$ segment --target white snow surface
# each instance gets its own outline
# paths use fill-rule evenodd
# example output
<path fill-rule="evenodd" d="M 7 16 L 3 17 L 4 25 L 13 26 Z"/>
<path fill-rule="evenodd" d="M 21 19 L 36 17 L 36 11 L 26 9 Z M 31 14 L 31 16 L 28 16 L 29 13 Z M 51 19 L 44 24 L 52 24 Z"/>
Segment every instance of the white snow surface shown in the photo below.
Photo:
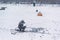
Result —
<path fill-rule="evenodd" d="M 21 4 L 23 5 L 19 4 L 18 5 L 10 4 L 0 4 L 0 8 L 3 7 L 8 7 L 4 10 L 0 10 L 0 40 L 60 40 L 60 7 L 58 6 L 53 6 L 55 7 L 49 6 L 37 6 L 33 7 L 32 5 L 25 5 Z M 42 27 L 48 29 L 49 33 L 49 34 L 33 33 L 31 32 L 17 33 L 16 35 L 12 35 L 10 29 L 15 29 L 18 25 L 18 23 L 22 20 L 23 20 L 27 23 L 25 25 L 28 27 L 35 28 Z M 37 16 L 38 12 L 41 12 L 43 15 L 44 16 Z M 36 11 L 37 9 L 38 11 L 37 13 Z"/>

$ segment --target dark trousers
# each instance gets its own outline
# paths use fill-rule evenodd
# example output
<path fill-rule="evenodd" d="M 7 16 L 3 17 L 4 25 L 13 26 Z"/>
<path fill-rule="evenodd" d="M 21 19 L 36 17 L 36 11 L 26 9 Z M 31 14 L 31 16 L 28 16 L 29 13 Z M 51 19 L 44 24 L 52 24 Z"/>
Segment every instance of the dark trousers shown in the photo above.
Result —
<path fill-rule="evenodd" d="M 26 26 L 22 27 L 19 27 L 19 29 L 22 33 L 23 31 L 24 33 Z"/>

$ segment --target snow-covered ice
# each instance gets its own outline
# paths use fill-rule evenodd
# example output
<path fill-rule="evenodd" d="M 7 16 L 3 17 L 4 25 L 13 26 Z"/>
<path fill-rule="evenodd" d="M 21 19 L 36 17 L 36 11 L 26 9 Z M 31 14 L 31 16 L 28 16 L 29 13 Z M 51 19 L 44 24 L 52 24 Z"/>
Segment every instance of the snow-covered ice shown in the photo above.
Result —
<path fill-rule="evenodd" d="M 55 7 L 49 6 L 37 6 L 33 7 L 32 5 L 25 5 L 21 4 L 23 5 L 19 4 L 17 5 L 11 4 L 0 4 L 0 9 L 3 5 L 3 7 L 8 7 L 4 10 L 0 10 L 0 40 L 60 40 L 60 7 L 58 6 L 53 6 Z M 17 35 L 12 35 L 10 31 L 10 29 L 13 29 L 17 27 L 20 20 L 23 20 L 21 19 L 25 20 L 27 28 L 28 27 L 36 28 L 41 27 L 46 28 L 49 32 L 49 34 L 33 33 L 29 32 L 19 33 L 15 34 Z M 40 12 L 44 15 L 42 16 L 37 16 L 37 13 Z M 38 12 L 35 11 L 38 10 Z"/>

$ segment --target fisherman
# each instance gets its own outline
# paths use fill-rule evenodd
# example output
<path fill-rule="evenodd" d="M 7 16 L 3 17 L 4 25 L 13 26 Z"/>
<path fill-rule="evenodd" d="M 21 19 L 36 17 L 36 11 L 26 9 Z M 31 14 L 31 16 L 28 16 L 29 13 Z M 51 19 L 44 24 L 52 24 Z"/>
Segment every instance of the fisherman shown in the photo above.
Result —
<path fill-rule="evenodd" d="M 18 29 L 19 27 L 19 31 L 24 32 L 26 27 L 26 26 L 23 25 L 25 24 L 24 20 L 22 20 L 19 22 Z"/>

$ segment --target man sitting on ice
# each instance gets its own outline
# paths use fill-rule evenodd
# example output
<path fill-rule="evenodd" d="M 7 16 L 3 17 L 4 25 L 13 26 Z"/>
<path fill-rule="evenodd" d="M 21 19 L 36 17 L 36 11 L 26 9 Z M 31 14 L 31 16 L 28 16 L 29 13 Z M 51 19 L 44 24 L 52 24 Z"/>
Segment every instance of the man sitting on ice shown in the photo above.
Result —
<path fill-rule="evenodd" d="M 24 32 L 24 31 L 26 27 L 26 26 L 23 25 L 25 24 L 24 20 L 22 20 L 19 22 L 18 29 L 19 27 L 19 31 Z"/>

